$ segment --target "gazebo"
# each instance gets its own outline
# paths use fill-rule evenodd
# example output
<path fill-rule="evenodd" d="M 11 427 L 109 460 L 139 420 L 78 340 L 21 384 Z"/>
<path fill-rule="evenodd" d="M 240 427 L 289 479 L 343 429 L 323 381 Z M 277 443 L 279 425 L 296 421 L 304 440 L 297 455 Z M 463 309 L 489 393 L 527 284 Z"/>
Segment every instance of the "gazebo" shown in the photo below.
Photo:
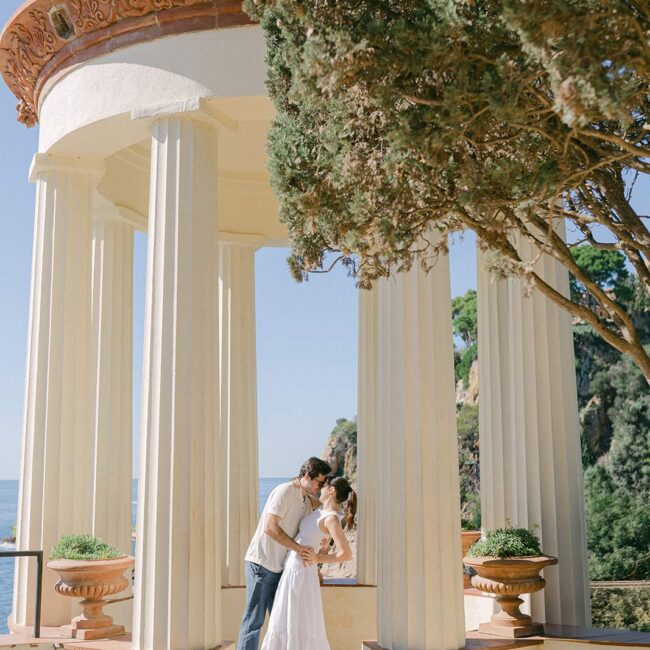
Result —
<path fill-rule="evenodd" d="M 7 24 L 0 38 L 0 71 L 19 101 L 17 117 L 29 127 L 39 122 L 39 145 L 29 175 L 37 188 L 17 541 L 19 549 L 50 548 L 62 533 L 92 532 L 126 552 L 131 546 L 133 239 L 136 229 L 148 233 L 142 409 L 134 601 L 121 614 L 137 650 L 210 649 L 235 638 L 243 604 L 243 556 L 258 514 L 254 253 L 260 247 L 287 244 L 265 168 L 265 136 L 275 112 L 265 90 L 264 37 L 235 0 L 28 0 Z M 358 585 L 323 590 L 333 648 L 353 647 L 370 638 L 390 650 L 455 650 L 465 646 L 464 608 L 475 606 L 463 592 L 449 270 L 447 259 L 440 258 L 430 274 L 416 268 L 359 293 L 359 519 Z M 588 625 L 589 609 L 583 495 L 571 317 L 515 279 L 497 281 L 478 271 L 481 422 L 481 500 L 484 527 L 539 524 L 544 551 L 560 557 L 560 565 L 546 570 L 547 588 L 531 600 L 535 619 L 568 625 Z M 16 569 L 11 627 L 17 631 L 33 624 L 34 567 L 20 559 Z M 71 604 L 52 590 L 53 576 L 45 576 L 43 625 L 55 626 L 70 622 Z M 547 281 L 568 292 L 567 272 L 544 254 L 537 262 Z"/>

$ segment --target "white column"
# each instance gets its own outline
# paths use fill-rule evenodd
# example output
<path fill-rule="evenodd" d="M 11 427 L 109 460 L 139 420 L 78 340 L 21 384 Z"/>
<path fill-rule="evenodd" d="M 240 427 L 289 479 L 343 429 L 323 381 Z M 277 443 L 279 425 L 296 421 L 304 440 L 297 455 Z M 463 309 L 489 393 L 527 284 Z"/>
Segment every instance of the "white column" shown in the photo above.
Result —
<path fill-rule="evenodd" d="M 359 290 L 358 375 L 358 492 L 357 579 L 360 584 L 377 584 L 377 466 L 378 462 L 377 395 L 377 288 L 370 290 Z"/>
<path fill-rule="evenodd" d="M 220 406 L 223 490 L 222 498 L 223 518 L 222 581 L 224 585 L 245 585 L 244 556 L 257 524 L 259 492 L 258 465 L 255 298 L 254 253 L 263 238 L 221 234 L 219 245 L 220 352 Z"/>
<path fill-rule="evenodd" d="M 482 523 L 484 528 L 503 527 L 508 520 L 514 527 L 538 525 L 543 552 L 559 557 L 559 566 L 545 569 L 546 588 L 531 598 L 535 620 L 572 625 L 589 625 L 590 616 L 583 480 L 580 450 L 575 364 L 571 316 L 536 290 L 529 297 L 523 282 L 517 279 L 493 281 L 482 267 L 482 257 L 479 253 L 478 322 Z M 536 270 L 548 282 L 568 295 L 568 272 L 547 255 L 536 261 Z M 537 253 L 525 242 L 519 245 L 523 259 L 534 260 Z"/>
<path fill-rule="evenodd" d="M 125 553 L 131 553 L 132 505 L 132 386 L 133 302 L 133 226 L 116 215 L 97 219 L 94 224 L 93 257 L 92 326 L 93 334 L 93 424 L 94 448 L 93 533 Z"/>
<path fill-rule="evenodd" d="M 132 409 L 133 377 L 132 365 L 133 325 L 133 226 L 121 217 L 119 208 L 115 205 L 104 214 L 95 213 L 93 245 L 92 328 L 92 422 L 94 442 L 93 503 L 92 525 L 94 534 L 124 553 L 131 554 L 132 544 Z M 132 601 L 126 601 L 110 607 L 114 621 L 132 629 Z"/>
<path fill-rule="evenodd" d="M 25 396 L 24 426 L 17 528 L 17 549 L 22 550 L 43 549 L 46 555 L 62 534 L 91 533 L 93 452 L 90 409 L 92 198 L 92 188 L 101 167 L 93 162 L 36 154 L 30 177 L 36 184 L 36 202 Z M 33 624 L 36 566 L 34 560 L 20 559 L 16 566 L 14 589 L 12 623 L 19 626 Z M 58 626 L 70 622 L 72 600 L 59 597 L 52 588 L 57 578 L 47 570 L 44 574 L 42 624 Z"/>
<path fill-rule="evenodd" d="M 185 117 L 171 116 L 154 123 L 152 142 L 140 460 L 137 529 L 137 552 L 133 642 L 136 649 L 149 650 L 214 648 L 221 642 L 221 603 L 219 434 L 218 331 L 217 149 L 216 133 L 211 127 Z"/>
<path fill-rule="evenodd" d="M 483 269 L 483 253 L 478 252 L 478 334 L 480 355 L 479 366 L 479 410 L 482 524 L 484 528 L 501 527 L 507 519 L 513 523 L 525 520 L 526 506 L 525 476 L 526 458 L 525 440 L 516 418 L 523 413 L 522 405 L 516 404 L 511 393 L 515 385 L 509 378 L 519 371 L 514 366 L 513 325 L 512 310 L 513 288 L 517 281 L 512 279 L 495 281 Z"/>
<path fill-rule="evenodd" d="M 410 271 L 380 282 L 378 288 L 378 384 L 379 460 L 375 474 L 378 494 L 378 640 L 381 647 L 393 650 L 454 650 L 465 646 L 460 535 L 460 505 L 449 268 L 447 256 L 441 256 L 428 275 L 417 265 Z"/>

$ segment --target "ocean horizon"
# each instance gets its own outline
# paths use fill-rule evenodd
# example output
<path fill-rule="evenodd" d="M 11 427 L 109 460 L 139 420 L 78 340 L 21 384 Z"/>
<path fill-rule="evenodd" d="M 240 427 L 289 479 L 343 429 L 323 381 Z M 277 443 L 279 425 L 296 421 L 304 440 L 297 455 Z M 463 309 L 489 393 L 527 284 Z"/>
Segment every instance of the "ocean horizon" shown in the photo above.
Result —
<path fill-rule="evenodd" d="M 19 484 L 19 480 L 0 480 L 0 539 L 12 536 L 17 517 L 17 508 Z M 8 634 L 7 619 L 11 612 L 15 558 L 0 558 L 0 634 Z M 281 483 L 290 480 L 286 477 L 259 477 L 259 510 L 261 511 L 272 489 Z M 137 501 L 137 479 L 133 479 L 132 498 L 132 524 L 135 529 Z M 0 542 L 0 551 L 10 551 L 16 549 L 13 544 L 6 542 Z"/>

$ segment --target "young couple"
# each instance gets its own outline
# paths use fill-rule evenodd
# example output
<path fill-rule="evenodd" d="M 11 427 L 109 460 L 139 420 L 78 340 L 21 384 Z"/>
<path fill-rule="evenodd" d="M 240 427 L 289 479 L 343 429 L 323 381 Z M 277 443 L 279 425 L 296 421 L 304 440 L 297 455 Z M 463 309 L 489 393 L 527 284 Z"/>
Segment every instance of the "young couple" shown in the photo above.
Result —
<path fill-rule="evenodd" d="M 346 478 L 329 476 L 331 468 L 324 460 L 313 457 L 303 463 L 298 477 L 275 488 L 270 494 L 245 557 L 246 589 L 246 607 L 241 625 L 237 650 L 258 650 L 259 639 L 266 612 L 270 612 L 269 626 L 261 650 L 331 650 L 326 636 L 317 564 L 348 561 L 351 557 L 350 546 L 343 532 L 341 521 L 352 527 L 356 511 L 356 495 Z M 324 539 L 334 539 L 337 551 L 331 553 L 321 550 Z"/>

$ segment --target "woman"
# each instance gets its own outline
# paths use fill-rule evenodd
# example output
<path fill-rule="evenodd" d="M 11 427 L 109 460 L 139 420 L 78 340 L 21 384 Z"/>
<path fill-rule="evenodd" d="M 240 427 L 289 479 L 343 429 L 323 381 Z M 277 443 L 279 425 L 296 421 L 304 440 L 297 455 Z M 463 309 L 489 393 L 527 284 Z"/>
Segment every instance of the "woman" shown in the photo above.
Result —
<path fill-rule="evenodd" d="M 275 597 L 267 632 L 261 650 L 331 650 L 326 636 L 317 564 L 349 561 L 352 556 L 350 545 L 343 531 L 342 520 L 347 528 L 353 528 L 356 511 L 356 494 L 344 477 L 328 477 L 322 489 L 320 499 L 321 506 L 301 520 L 296 540 L 299 544 L 309 546 L 318 551 L 324 536 L 330 536 L 335 543 L 337 551 L 332 553 L 318 552 L 316 562 L 306 565 L 295 551 L 289 552 Z M 345 503 L 345 512 L 340 512 Z"/>

